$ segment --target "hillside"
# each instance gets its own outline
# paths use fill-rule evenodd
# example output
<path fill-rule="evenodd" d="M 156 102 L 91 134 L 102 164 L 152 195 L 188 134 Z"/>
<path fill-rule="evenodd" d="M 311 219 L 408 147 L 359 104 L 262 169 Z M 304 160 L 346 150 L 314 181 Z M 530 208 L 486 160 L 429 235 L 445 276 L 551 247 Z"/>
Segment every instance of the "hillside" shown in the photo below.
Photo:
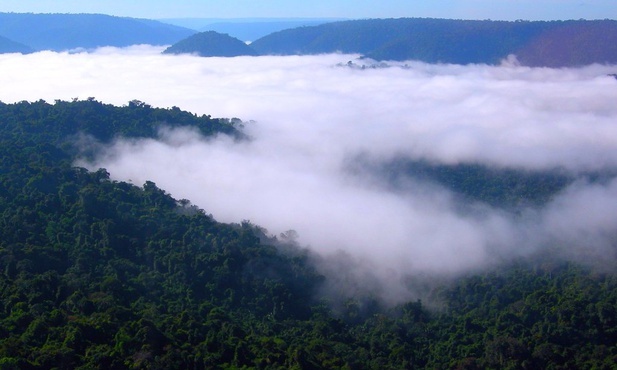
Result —
<path fill-rule="evenodd" d="M 165 45 L 179 44 L 169 49 L 168 53 L 193 53 L 204 56 L 271 55 L 313 54 L 338 52 L 359 54 L 375 60 L 418 60 L 431 63 L 448 63 L 463 64 L 476 63 L 497 64 L 510 55 L 515 55 L 521 64 L 531 66 L 562 67 L 578 66 L 596 63 L 617 63 L 617 21 L 521 21 L 511 22 L 486 20 L 482 21 L 413 18 L 356 20 L 325 23 L 319 20 L 309 21 L 235 22 L 217 22 L 204 27 L 210 31 L 196 35 L 194 30 L 152 20 L 116 17 L 97 14 L 34 14 L 0 13 L 0 53 L 45 50 L 61 51 L 81 48 L 88 49 L 104 46 L 122 47 L 138 44 Z M 217 36 L 217 32 L 223 32 L 239 38 Z M 255 38 L 269 32 L 274 32 L 255 41 Z M 252 40 L 250 47 L 243 44 L 244 40 Z"/>
<path fill-rule="evenodd" d="M 228 34 L 243 41 L 253 41 L 273 33 L 287 29 L 291 29 L 299 27 L 311 26 L 315 26 L 337 20 L 333 19 L 318 19 L 296 20 L 269 20 L 242 21 L 222 21 L 209 24 L 200 28 L 200 31 L 213 31 Z"/>
<path fill-rule="evenodd" d="M 221 57 L 250 56 L 258 55 L 254 50 L 243 42 L 226 34 L 221 34 L 213 31 L 209 31 L 196 34 L 182 40 L 166 49 L 163 54 L 195 54 L 204 57 Z"/>
<path fill-rule="evenodd" d="M 617 280 L 613 274 L 554 260 L 550 252 L 532 261 L 519 261 L 487 272 L 463 276 L 454 281 L 432 282 L 428 296 L 436 307 L 430 310 L 419 300 L 388 307 L 371 295 L 354 297 L 341 302 L 321 290 L 328 278 L 317 271 L 321 258 L 246 221 L 239 224 L 223 224 L 185 199 L 177 200 L 148 180 L 142 187 L 112 180 L 105 168 L 94 172 L 72 166 L 77 155 L 91 155 L 98 145 L 119 136 L 157 138 L 157 127 L 193 127 L 203 135 L 224 134 L 244 139 L 234 120 L 199 117 L 175 107 L 163 110 L 135 100 L 120 108 L 90 99 L 79 101 L 0 103 L 0 277 L 0 367 L 27 369 L 231 368 L 400 369 L 425 368 L 613 368 L 617 363 Z M 426 278 L 416 277 L 406 282 L 411 286 L 427 286 Z M 429 177 L 432 171 L 426 163 L 420 171 Z"/>
<path fill-rule="evenodd" d="M 187 28 L 201 32 L 212 31 L 227 34 L 244 42 L 256 40 L 271 33 L 287 29 L 305 26 L 312 26 L 342 20 L 337 18 L 165 18 L 157 20 L 162 22 Z"/>
<path fill-rule="evenodd" d="M 78 48 L 93 48 L 103 46 L 115 46 L 120 47 L 138 44 L 168 45 L 191 35 L 195 31 L 150 20 L 118 17 L 96 14 L 36 14 L 0 13 L 0 35 L 28 46 L 35 50 L 49 50 L 60 51 Z"/>
<path fill-rule="evenodd" d="M 23 44 L 16 42 L 4 37 L 0 36 L 0 53 L 29 53 L 33 51 L 31 48 Z"/>
<path fill-rule="evenodd" d="M 605 20 L 592 22 L 572 21 L 564 22 L 557 27 L 552 28 L 535 37 L 516 52 L 518 59 L 522 64 L 530 66 L 545 66 L 554 67 L 587 65 L 595 63 L 606 64 L 617 64 L 617 22 Z"/>
<path fill-rule="evenodd" d="M 335 22 L 312 27 L 303 27 L 274 33 L 253 42 L 251 46 L 259 53 L 281 55 L 330 53 L 334 52 L 357 53 L 376 60 L 418 60 L 431 63 L 453 63 L 458 64 L 481 63 L 496 64 L 511 54 L 517 55 L 520 62 L 526 65 L 555 67 L 583 65 L 593 63 L 617 63 L 617 21 L 571 21 L 533 22 L 477 21 L 433 19 L 402 18 L 398 19 L 377 19 Z"/>

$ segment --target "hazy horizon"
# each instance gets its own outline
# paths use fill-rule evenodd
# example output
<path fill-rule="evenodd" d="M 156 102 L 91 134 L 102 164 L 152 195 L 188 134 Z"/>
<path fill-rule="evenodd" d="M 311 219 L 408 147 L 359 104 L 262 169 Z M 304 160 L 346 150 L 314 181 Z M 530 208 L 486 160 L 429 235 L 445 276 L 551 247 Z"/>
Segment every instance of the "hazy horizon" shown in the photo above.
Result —
<path fill-rule="evenodd" d="M 116 0 L 104 1 L 7 0 L 0 3 L 0 12 L 65 13 L 94 13 L 150 19 L 181 18 L 345 18 L 351 19 L 416 17 L 456 19 L 531 20 L 609 19 L 615 19 L 617 15 L 617 3 L 611 0 L 542 0 L 538 1 L 526 0 L 446 0 L 432 1 L 426 0 L 410 2 L 403 0 L 392 0 L 380 2 L 378 7 L 374 2 L 366 1 L 336 0 L 305 2 L 286 0 L 272 0 L 257 2 L 238 1 L 218 2 L 207 2 L 192 0 L 169 1 L 165 0 L 148 1 L 142 0 L 129 2 Z"/>

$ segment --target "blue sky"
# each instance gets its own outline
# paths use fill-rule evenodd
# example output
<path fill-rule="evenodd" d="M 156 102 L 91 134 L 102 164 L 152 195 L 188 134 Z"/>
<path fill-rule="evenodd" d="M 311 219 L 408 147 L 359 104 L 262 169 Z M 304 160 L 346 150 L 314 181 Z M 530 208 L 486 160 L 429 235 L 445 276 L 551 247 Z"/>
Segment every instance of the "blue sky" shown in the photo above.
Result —
<path fill-rule="evenodd" d="M 381 0 L 315 0 L 311 1 L 287 0 L 172 0 L 1 0 L 0 5 L 0 12 L 67 13 L 100 13 L 114 15 L 157 19 L 162 18 L 179 18 L 183 17 L 212 18 L 283 17 L 331 17 L 356 18 L 420 17 L 479 19 L 498 19 L 513 20 L 517 19 L 540 20 L 567 19 L 617 19 L 617 0 Z"/>

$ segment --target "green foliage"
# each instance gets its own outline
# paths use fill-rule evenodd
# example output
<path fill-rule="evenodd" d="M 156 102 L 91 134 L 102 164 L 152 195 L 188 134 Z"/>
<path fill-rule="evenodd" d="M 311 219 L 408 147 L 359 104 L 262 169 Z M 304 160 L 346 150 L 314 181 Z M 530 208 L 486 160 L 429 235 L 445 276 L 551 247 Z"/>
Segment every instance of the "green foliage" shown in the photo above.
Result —
<path fill-rule="evenodd" d="M 230 134 L 239 134 L 234 125 L 236 120 L 214 119 L 206 115 L 200 117 L 175 107 L 165 109 L 153 107 L 138 100 L 131 100 L 125 108 L 102 103 L 92 98 L 84 100 L 75 99 L 71 102 L 57 100 L 53 105 L 41 100 L 34 102 L 23 101 L 15 104 L 0 104 L 0 119 L 3 138 L 30 141 L 29 145 L 23 145 L 37 154 L 63 154 L 63 144 L 74 141 L 81 135 L 91 136 L 99 141 L 108 142 L 117 136 L 128 137 L 156 138 L 159 128 L 164 127 L 172 128 L 189 127 L 196 129 L 203 135 L 212 135 L 217 133 Z M 56 146 L 46 145 L 43 153 L 34 149 L 39 145 L 45 146 L 48 142 Z M 52 155 L 50 159 L 56 158 Z"/>
<path fill-rule="evenodd" d="M 443 164 L 435 164 L 424 161 L 413 161 L 401 159 L 385 165 L 386 176 L 392 184 L 397 184 L 409 178 L 436 183 L 460 195 L 466 199 L 485 203 L 495 207 L 513 209 L 528 206 L 540 206 L 545 204 L 549 201 L 559 192 L 576 180 L 602 181 L 604 176 L 594 173 L 576 176 L 559 170 L 550 170 L 538 171 L 510 168 L 493 168 L 481 164 L 469 163 L 461 163 L 453 165 Z"/>
<path fill-rule="evenodd" d="M 434 327 L 441 339 L 433 350 L 442 357 L 434 356 L 430 362 L 437 367 L 472 364 L 481 368 L 531 368 L 613 368 L 617 362 L 617 338 L 612 322 L 616 314 L 615 310 L 617 281 L 613 275 L 600 274 L 571 265 L 539 264 L 535 267 L 514 266 L 503 272 L 467 278 L 440 292 L 448 309 L 438 321 L 443 325 Z"/>
<path fill-rule="evenodd" d="M 324 277 L 317 274 L 308 252 L 291 245 L 283 246 L 252 223 L 221 224 L 186 200 L 177 201 L 150 181 L 141 187 L 111 180 L 105 169 L 92 172 L 71 166 L 74 151 L 70 137 L 82 132 L 104 142 L 118 135 L 152 137 L 158 121 L 170 126 L 189 125 L 209 134 L 224 133 L 239 135 L 230 121 L 195 116 L 177 109 L 157 109 L 135 100 L 122 108 L 91 101 L 0 104 L 0 355 L 0 369 L 81 369 L 242 368 L 295 369 L 318 368 L 367 369 L 458 368 L 571 368 L 610 369 L 617 365 L 617 281 L 615 277 L 570 265 L 548 264 L 511 266 L 497 272 L 465 277 L 432 292 L 441 309 L 430 311 L 418 300 L 387 309 L 375 301 L 353 298 L 339 305 L 335 312 L 319 293 Z"/>

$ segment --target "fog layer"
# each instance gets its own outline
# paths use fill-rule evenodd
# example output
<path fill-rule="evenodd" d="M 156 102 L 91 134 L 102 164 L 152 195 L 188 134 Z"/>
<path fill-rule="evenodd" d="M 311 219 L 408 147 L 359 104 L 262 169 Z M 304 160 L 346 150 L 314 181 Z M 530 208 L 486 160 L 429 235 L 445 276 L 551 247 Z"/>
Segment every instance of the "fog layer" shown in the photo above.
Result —
<path fill-rule="evenodd" d="M 549 69 L 520 67 L 508 62 L 501 66 L 426 65 L 421 63 L 391 64 L 389 68 L 355 68 L 362 64 L 351 55 L 216 58 L 158 55 L 160 50 L 144 46 L 127 49 L 103 49 L 91 54 L 38 53 L 30 55 L 0 55 L 0 98 L 3 102 L 94 97 L 104 102 L 122 105 L 135 98 L 160 107 L 176 106 L 198 114 L 242 118 L 251 140 L 236 142 L 224 137 L 206 139 L 191 131 L 162 131 L 160 140 L 118 141 L 103 151 L 94 163 L 79 163 L 93 169 L 106 167 L 113 178 L 139 184 L 149 179 L 178 199 L 187 198 L 220 221 L 235 222 L 248 219 L 276 234 L 292 228 L 300 234 L 299 242 L 322 254 L 343 252 L 373 275 L 397 281 L 405 274 L 422 273 L 450 274 L 470 271 L 515 257 L 530 255 L 545 248 L 553 248 L 570 257 L 613 255 L 617 208 L 617 181 L 609 178 L 601 182 L 576 181 L 544 205 L 511 212 L 476 202 L 464 202 L 445 188 L 412 179 L 403 187 L 390 187 L 370 169 L 358 170 L 356 157 L 368 158 L 376 164 L 400 158 L 450 164 L 478 163 L 497 168 L 511 168 L 538 171 L 558 168 L 575 176 L 592 171 L 607 173 L 617 167 L 617 79 L 608 75 L 617 71 L 617 66 L 591 66 L 579 69 Z"/>

